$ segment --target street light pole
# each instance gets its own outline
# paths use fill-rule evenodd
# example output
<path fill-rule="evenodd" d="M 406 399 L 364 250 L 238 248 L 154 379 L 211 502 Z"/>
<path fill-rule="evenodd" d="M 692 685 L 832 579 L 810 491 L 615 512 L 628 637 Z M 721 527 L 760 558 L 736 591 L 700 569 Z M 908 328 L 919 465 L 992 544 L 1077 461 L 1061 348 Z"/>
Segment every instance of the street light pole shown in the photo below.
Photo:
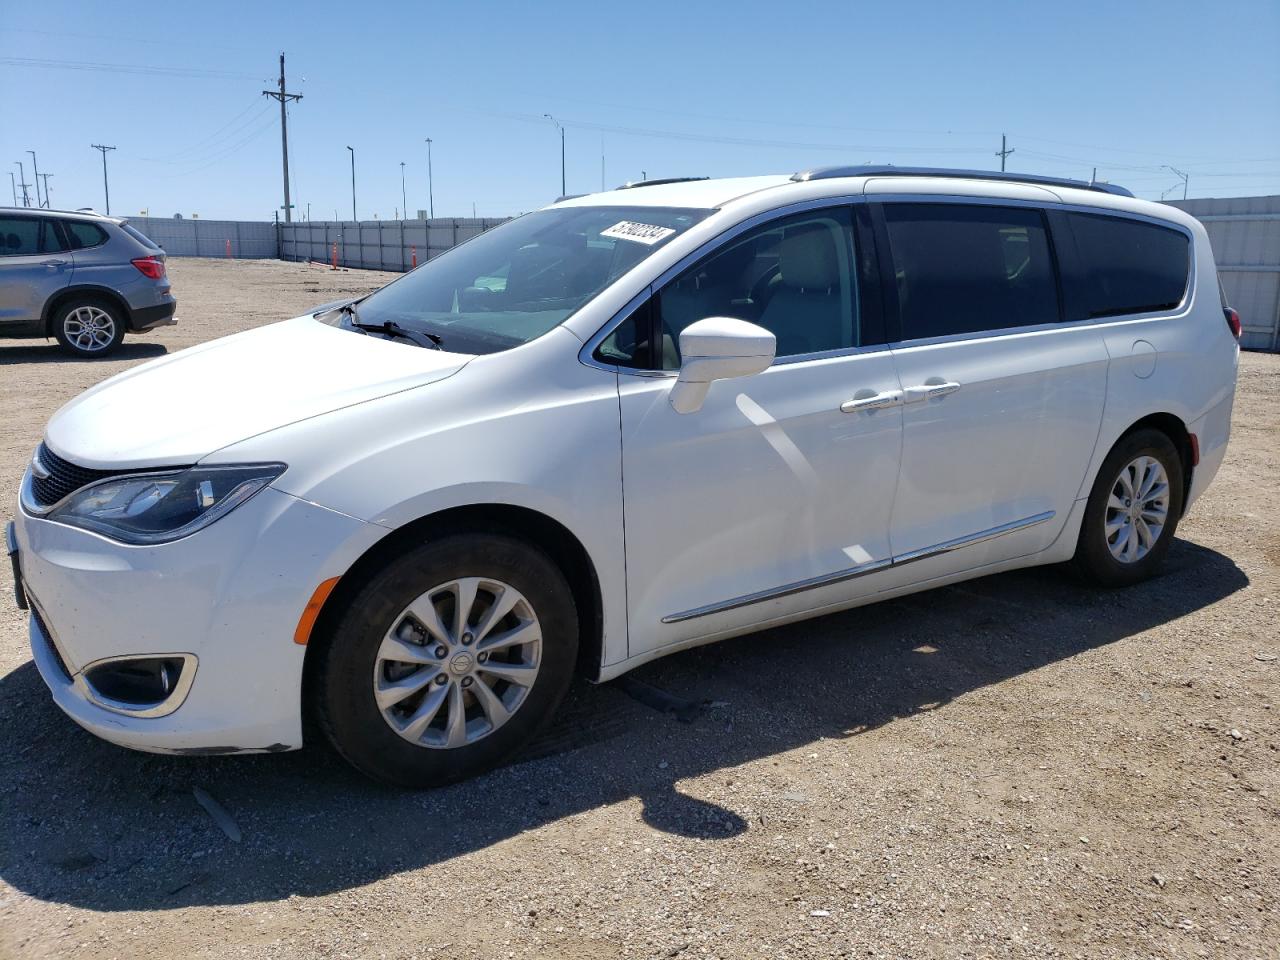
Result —
<path fill-rule="evenodd" d="M 37 209 L 47 204 L 41 201 L 40 184 L 40 176 L 37 163 L 36 154 L 34 150 L 26 150 L 32 156 L 33 166 L 33 174 L 35 181 L 35 185 L 37 197 Z"/>
<path fill-rule="evenodd" d="M 566 185 L 565 166 L 565 142 L 564 127 L 553 116 L 548 113 L 543 116 L 550 119 L 557 128 L 560 134 L 562 179 L 561 196 L 567 195 Z"/>
<path fill-rule="evenodd" d="M 11 179 L 11 186 L 13 197 L 13 204 L 15 208 L 18 205 L 17 200 L 16 181 L 12 172 L 8 172 Z"/>
<path fill-rule="evenodd" d="M 429 209 L 428 207 L 429 218 L 434 219 L 433 186 L 432 157 L 432 138 L 426 138 L 426 142 L 428 150 L 428 178 L 429 200 Z"/>
<path fill-rule="evenodd" d="M 405 162 L 400 162 L 402 178 L 402 219 L 408 219 L 407 214 L 407 203 L 405 189 Z"/>
<path fill-rule="evenodd" d="M 354 150 L 349 144 L 346 148 L 350 151 L 351 169 L 352 191 L 352 206 L 353 222 L 358 222 L 356 210 L 356 191 Z"/>

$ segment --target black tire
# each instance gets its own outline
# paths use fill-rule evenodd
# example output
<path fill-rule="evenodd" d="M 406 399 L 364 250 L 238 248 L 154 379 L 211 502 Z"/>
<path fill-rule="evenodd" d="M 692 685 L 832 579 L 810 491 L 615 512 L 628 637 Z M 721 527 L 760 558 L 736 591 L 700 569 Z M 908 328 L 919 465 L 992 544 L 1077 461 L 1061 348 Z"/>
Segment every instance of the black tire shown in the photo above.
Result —
<path fill-rule="evenodd" d="M 1108 587 L 1130 586 L 1158 574 L 1171 546 L 1182 511 L 1184 498 L 1184 474 L 1182 458 L 1171 439 L 1161 430 L 1143 428 L 1127 434 L 1118 441 L 1102 464 L 1088 500 L 1072 564 L 1079 575 L 1089 582 Z M 1168 479 L 1167 519 L 1146 554 L 1139 559 L 1123 562 L 1113 555 L 1107 532 L 1108 501 L 1120 479 L 1121 471 L 1143 456 L 1158 460 Z"/>
<path fill-rule="evenodd" d="M 97 359 L 113 354 L 122 342 L 127 324 L 127 317 L 119 306 L 103 298 L 84 297 L 70 299 L 55 310 L 52 319 L 52 332 L 65 353 L 83 359 Z M 84 311 L 92 311 L 89 317 L 85 317 Z M 109 324 L 109 331 L 101 329 Z"/>
<path fill-rule="evenodd" d="M 559 568 L 541 551 L 520 540 L 500 535 L 461 533 L 429 542 L 390 562 L 357 592 L 322 641 L 314 691 L 316 715 L 327 737 L 346 760 L 370 777 L 398 786 L 417 788 L 438 786 L 479 774 L 497 765 L 535 735 L 554 713 L 572 680 L 577 655 L 578 619 L 570 588 Z M 537 617 L 542 639 L 536 677 L 509 718 L 473 742 L 453 748 L 417 745 L 393 730 L 375 700 L 373 688 L 378 651 L 386 635 L 413 602 L 438 586 L 463 577 L 491 578 L 516 588 Z M 465 716 L 483 716 L 472 685 Z M 454 652 L 448 654 L 439 672 L 446 675 Z M 443 709 L 446 722 L 454 700 L 448 699 Z M 441 688 L 454 694 L 453 684 Z M 470 683 L 485 682 L 477 675 Z"/>

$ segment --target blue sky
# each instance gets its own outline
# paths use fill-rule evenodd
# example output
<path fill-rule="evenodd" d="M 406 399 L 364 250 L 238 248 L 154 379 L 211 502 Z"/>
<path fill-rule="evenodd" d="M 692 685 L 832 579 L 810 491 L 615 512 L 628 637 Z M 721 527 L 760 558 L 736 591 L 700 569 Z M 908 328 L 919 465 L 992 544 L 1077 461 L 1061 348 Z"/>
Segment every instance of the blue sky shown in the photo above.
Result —
<path fill-rule="evenodd" d="M 816 165 L 863 162 L 996 168 L 1001 132 L 1009 135 L 1009 170 L 1110 179 L 1153 199 L 1180 181 L 1164 164 L 1188 173 L 1191 197 L 1280 193 L 1280 2 L 1035 2 L 753 3 L 466 2 L 462 3 L 72 3 L 44 0 L 37 6 L 7 8 L 0 32 L 0 162 L 16 175 L 35 149 L 55 206 L 102 206 L 101 156 L 90 143 L 117 145 L 109 157 L 113 213 L 268 219 L 282 202 L 279 109 L 259 92 L 274 84 L 278 54 L 286 52 L 290 89 L 305 96 L 289 109 L 294 216 L 351 216 L 349 145 L 356 149 L 358 213 L 392 219 L 401 203 L 400 162 L 404 161 L 409 210 L 427 207 L 426 137 L 433 138 L 436 216 L 500 216 L 537 208 L 560 193 L 560 140 L 547 112 L 566 126 L 568 192 L 599 190 L 603 151 L 607 186 L 642 177 L 788 172 Z"/>

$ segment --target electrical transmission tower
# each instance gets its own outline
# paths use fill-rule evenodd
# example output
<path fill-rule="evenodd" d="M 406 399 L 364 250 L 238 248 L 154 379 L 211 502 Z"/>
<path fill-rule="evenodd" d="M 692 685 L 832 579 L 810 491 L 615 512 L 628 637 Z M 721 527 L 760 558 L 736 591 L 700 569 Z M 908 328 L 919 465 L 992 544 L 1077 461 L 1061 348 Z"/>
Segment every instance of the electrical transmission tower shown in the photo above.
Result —
<path fill-rule="evenodd" d="M 280 71 L 278 85 L 278 91 L 262 90 L 262 94 L 279 101 L 281 113 L 282 147 L 285 223 L 291 222 L 291 210 L 288 156 L 287 119 L 286 106 L 288 101 L 299 101 L 303 95 L 287 93 L 285 75 L 285 58 L 283 53 L 279 57 Z"/>

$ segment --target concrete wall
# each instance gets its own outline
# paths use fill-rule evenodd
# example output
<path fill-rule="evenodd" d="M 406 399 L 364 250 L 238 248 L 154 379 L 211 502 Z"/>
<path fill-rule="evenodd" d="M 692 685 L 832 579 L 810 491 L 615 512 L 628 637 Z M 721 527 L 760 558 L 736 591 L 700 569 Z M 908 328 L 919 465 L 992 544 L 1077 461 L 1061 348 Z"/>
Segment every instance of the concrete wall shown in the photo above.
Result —
<path fill-rule="evenodd" d="M 339 265 L 359 268 L 403 271 L 411 269 L 415 261 L 419 263 L 506 221 L 498 218 L 437 218 L 432 220 L 337 222 L 316 221 L 281 225 L 281 258 L 287 260 L 313 260 L 331 262 L 336 250 Z"/>
<path fill-rule="evenodd" d="M 163 248 L 168 255 L 179 257 L 230 257 L 240 259 L 274 258 L 278 256 L 275 225 L 270 222 L 232 221 L 146 217 L 128 217 L 128 222 Z"/>
<path fill-rule="evenodd" d="M 1239 312 L 1243 326 L 1242 344 L 1245 348 L 1280 350 L 1280 195 L 1236 198 L 1211 198 L 1177 201 L 1172 204 L 1196 217 L 1203 223 L 1209 235 L 1228 303 Z"/>

